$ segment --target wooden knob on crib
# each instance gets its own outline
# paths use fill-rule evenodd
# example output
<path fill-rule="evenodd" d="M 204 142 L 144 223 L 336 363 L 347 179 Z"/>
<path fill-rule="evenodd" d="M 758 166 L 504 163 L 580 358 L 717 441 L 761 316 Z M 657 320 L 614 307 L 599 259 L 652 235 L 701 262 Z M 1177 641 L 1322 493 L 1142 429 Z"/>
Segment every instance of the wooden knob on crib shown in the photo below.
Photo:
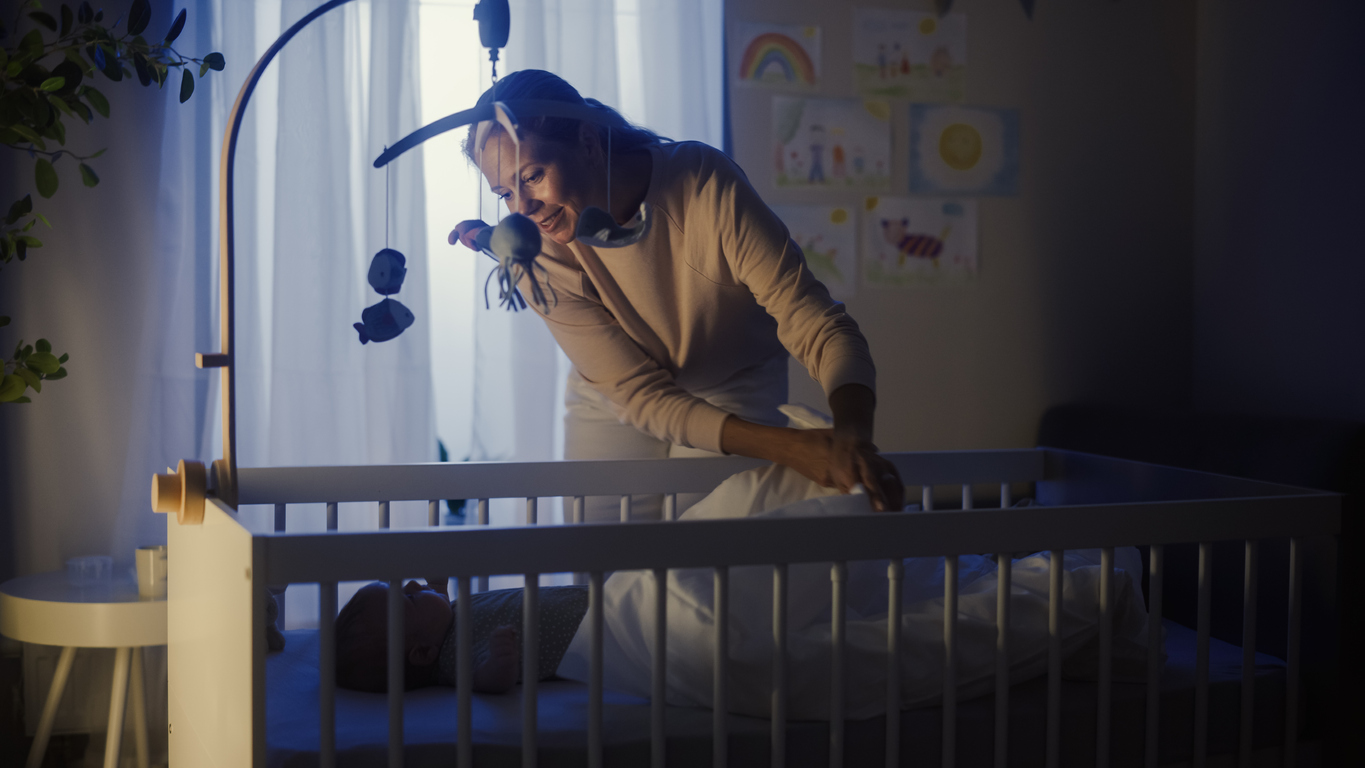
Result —
<path fill-rule="evenodd" d="M 198 525 L 203 521 L 206 487 L 206 470 L 202 463 L 191 460 L 181 460 L 175 472 L 154 475 L 151 491 L 152 509 L 158 513 L 175 513 L 180 524 Z"/>

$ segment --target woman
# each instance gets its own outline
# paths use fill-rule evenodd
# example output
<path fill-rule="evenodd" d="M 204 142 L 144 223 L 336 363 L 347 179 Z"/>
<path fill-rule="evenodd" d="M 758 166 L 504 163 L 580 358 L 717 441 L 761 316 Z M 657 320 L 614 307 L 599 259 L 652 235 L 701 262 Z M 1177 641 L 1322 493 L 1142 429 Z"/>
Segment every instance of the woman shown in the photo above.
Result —
<path fill-rule="evenodd" d="M 526 70 L 509 74 L 478 101 L 540 99 L 586 104 L 600 110 L 608 126 L 563 118 L 527 117 L 519 122 L 520 168 L 517 147 L 497 122 L 471 126 L 464 150 L 500 197 L 539 226 L 543 240 L 537 277 L 552 286 L 558 302 L 541 315 L 574 366 L 567 391 L 566 459 L 641 458 L 737 454 L 785 464 L 823 486 L 847 492 L 861 483 L 878 509 L 900 510 L 904 492 L 897 471 L 872 445 L 875 371 L 867 345 L 855 322 L 812 275 L 781 221 L 765 206 L 744 175 L 723 153 L 698 142 L 671 142 L 634 125 L 549 72 Z M 789 430 L 776 407 L 786 402 L 788 350 L 823 384 L 835 424 L 828 430 Z M 579 215 L 591 205 L 607 210 L 615 222 L 644 234 L 623 247 L 589 247 L 576 236 Z M 482 221 L 462 221 L 455 232 L 471 249 Z M 588 512 L 589 519 L 615 516 L 614 506 Z"/>

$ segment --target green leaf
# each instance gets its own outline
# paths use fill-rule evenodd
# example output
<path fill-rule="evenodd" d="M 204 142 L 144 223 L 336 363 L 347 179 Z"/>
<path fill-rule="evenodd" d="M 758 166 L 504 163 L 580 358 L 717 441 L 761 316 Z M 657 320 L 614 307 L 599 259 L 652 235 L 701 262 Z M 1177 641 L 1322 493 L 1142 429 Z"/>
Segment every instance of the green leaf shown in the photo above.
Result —
<path fill-rule="evenodd" d="M 21 235 L 15 239 L 24 244 L 28 248 L 35 248 L 42 247 L 42 242 L 36 238 L 28 235 Z"/>
<path fill-rule="evenodd" d="M 13 401 L 16 404 L 25 404 L 32 403 L 32 399 L 26 396 L 22 396 Z"/>
<path fill-rule="evenodd" d="M 37 392 L 41 392 L 41 377 L 32 368 L 21 367 L 15 369 L 14 374 L 23 379 L 26 385 Z"/>
<path fill-rule="evenodd" d="M 12 203 L 5 220 L 5 225 L 12 224 L 24 215 L 32 211 L 32 206 L 31 195 L 26 195 L 25 197 Z"/>
<path fill-rule="evenodd" d="M 69 354 L 64 353 L 58 358 L 59 362 L 63 364 L 69 360 Z M 8 318 L 3 318 L 4 323 L 0 323 L 0 327 L 8 323 Z"/>
<path fill-rule="evenodd" d="M 130 34 L 137 35 L 144 31 L 150 22 L 152 14 L 150 4 L 148 0 L 135 0 L 132 4 L 128 12 L 128 17 L 127 28 Z"/>
<path fill-rule="evenodd" d="M 173 22 L 164 40 L 164 44 L 168 45 L 176 39 L 181 33 L 185 24 L 187 10 L 183 8 Z"/>
<path fill-rule="evenodd" d="M 217 71 L 222 71 L 225 67 L 225 59 L 222 53 L 217 52 L 213 52 L 206 55 L 203 60 L 204 64 L 208 65 L 210 69 Z"/>
<path fill-rule="evenodd" d="M 87 159 L 96 159 L 102 156 L 107 150 L 107 148 L 103 148 L 88 157 Z"/>
<path fill-rule="evenodd" d="M 51 198 L 58 188 L 58 176 L 52 165 L 48 160 L 41 158 L 36 161 L 35 168 L 35 180 L 39 194 L 45 198 Z"/>
<path fill-rule="evenodd" d="M 35 56 L 41 52 L 43 48 L 43 40 L 41 32 L 37 29 L 33 29 L 22 38 L 18 47 L 18 52 L 22 55 L 33 55 Z"/>
<path fill-rule="evenodd" d="M 74 18 L 71 8 L 67 5 L 63 4 L 60 9 L 61 27 L 59 34 L 63 37 L 67 35 L 73 26 Z"/>
<path fill-rule="evenodd" d="M 46 380 L 51 381 L 59 380 L 65 378 L 68 374 L 65 368 L 59 368 L 55 373 L 45 377 Z"/>
<path fill-rule="evenodd" d="M 14 374 L 4 375 L 4 378 L 0 382 L 0 402 L 12 402 L 17 400 L 22 397 L 27 385 L 25 381 L 20 377 Z"/>
<path fill-rule="evenodd" d="M 33 352 L 25 362 L 31 368 L 33 368 L 44 374 L 48 374 L 55 373 L 61 366 L 57 358 L 49 352 Z"/>
<path fill-rule="evenodd" d="M 182 103 L 186 102 L 191 96 L 194 90 L 194 77 L 188 70 L 184 70 L 182 74 L 182 82 L 179 97 L 179 101 Z"/>
<path fill-rule="evenodd" d="M 199 73 L 199 77 L 203 77 L 209 69 L 209 65 L 206 63 L 200 64 Z"/>
<path fill-rule="evenodd" d="M 80 172 L 84 185 L 88 187 L 93 187 L 97 186 L 99 182 L 99 178 L 95 171 L 87 164 L 81 163 L 79 166 Z"/>
<path fill-rule="evenodd" d="M 16 124 L 9 127 L 14 131 L 27 140 L 42 147 L 44 147 L 41 137 L 29 126 L 20 124 Z"/>
<path fill-rule="evenodd" d="M 58 31 L 58 25 L 56 19 L 46 12 L 38 11 L 27 14 L 29 17 L 43 26 L 54 32 Z"/>
<path fill-rule="evenodd" d="M 4 327 L 10 324 L 10 318 L 7 316 L 0 316 L 0 327 Z"/>
<path fill-rule="evenodd" d="M 92 86 L 87 86 L 84 90 L 83 95 L 87 102 L 103 117 L 109 118 L 109 103 L 103 94 Z"/>
<path fill-rule="evenodd" d="M 49 100 L 50 104 L 54 106 L 65 115 L 72 117 L 77 117 L 76 114 L 63 98 L 59 97 L 54 97 Z"/>
<path fill-rule="evenodd" d="M 40 352 L 51 353 L 51 344 L 45 338 L 41 338 L 35 343 L 35 348 Z"/>
<path fill-rule="evenodd" d="M 39 86 L 39 90 L 46 92 L 54 92 L 64 87 L 65 83 L 65 77 L 51 77 L 47 79 Z"/>
<path fill-rule="evenodd" d="M 48 220 L 43 214 L 39 213 L 32 214 L 46 226 L 51 230 L 52 226 Z"/>

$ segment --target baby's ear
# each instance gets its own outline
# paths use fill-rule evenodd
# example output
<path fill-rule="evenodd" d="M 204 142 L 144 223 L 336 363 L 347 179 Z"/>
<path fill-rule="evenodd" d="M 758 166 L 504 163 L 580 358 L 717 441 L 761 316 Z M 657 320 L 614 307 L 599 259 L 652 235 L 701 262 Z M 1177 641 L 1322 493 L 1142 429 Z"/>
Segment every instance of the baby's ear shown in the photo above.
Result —
<path fill-rule="evenodd" d="M 426 644 L 420 644 L 413 647 L 408 654 L 408 662 L 415 666 L 427 666 L 435 663 L 439 656 L 440 650 L 438 646 Z"/>

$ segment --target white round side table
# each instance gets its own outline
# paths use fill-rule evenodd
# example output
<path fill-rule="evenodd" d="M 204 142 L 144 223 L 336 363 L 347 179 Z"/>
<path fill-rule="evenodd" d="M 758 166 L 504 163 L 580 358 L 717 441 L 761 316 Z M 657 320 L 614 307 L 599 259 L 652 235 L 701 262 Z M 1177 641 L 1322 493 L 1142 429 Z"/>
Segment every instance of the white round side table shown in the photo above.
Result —
<path fill-rule="evenodd" d="M 68 585 L 65 570 L 16 578 L 0 584 L 0 633 L 18 641 L 63 647 L 27 762 L 27 768 L 38 768 L 42 762 L 57 709 L 78 647 L 116 648 L 110 704 L 104 768 L 117 768 L 131 671 L 131 693 L 137 756 L 140 768 L 149 766 L 141 647 L 167 643 L 167 615 L 165 598 L 151 599 L 139 598 L 135 581 L 118 578 L 97 586 L 79 588 Z"/>

